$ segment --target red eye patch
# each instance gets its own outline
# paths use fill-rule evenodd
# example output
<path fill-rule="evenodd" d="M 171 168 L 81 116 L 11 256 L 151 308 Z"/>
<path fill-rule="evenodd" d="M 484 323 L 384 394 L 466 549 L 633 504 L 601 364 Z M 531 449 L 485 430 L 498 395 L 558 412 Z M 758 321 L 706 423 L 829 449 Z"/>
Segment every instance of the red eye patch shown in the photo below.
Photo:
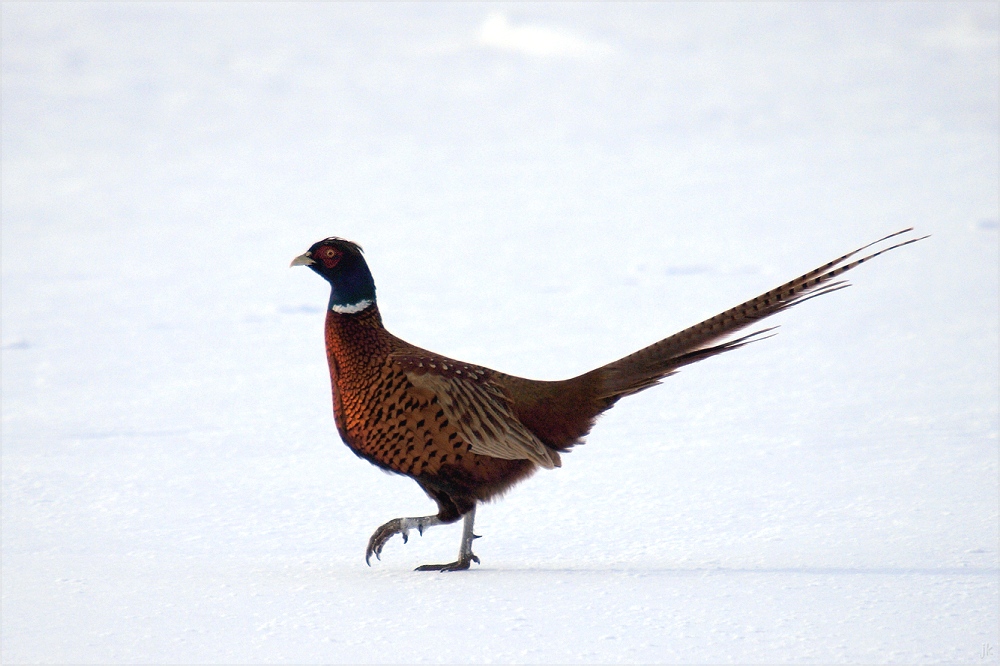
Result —
<path fill-rule="evenodd" d="M 343 253 L 331 247 L 327 246 L 318 249 L 313 256 L 314 261 L 321 263 L 326 269 L 332 269 L 341 260 Z"/>

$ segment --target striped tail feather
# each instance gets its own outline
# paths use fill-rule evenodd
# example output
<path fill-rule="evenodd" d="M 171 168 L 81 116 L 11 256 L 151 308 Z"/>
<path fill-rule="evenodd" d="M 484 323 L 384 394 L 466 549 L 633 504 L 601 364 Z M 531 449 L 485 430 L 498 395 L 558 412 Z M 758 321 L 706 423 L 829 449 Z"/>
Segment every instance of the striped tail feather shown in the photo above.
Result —
<path fill-rule="evenodd" d="M 590 380 L 599 379 L 598 399 L 607 400 L 608 407 L 620 398 L 640 391 L 655 385 L 684 366 L 774 335 L 775 327 L 762 329 L 732 340 L 721 341 L 726 337 L 758 321 L 810 299 L 842 289 L 850 285 L 846 280 L 835 280 L 844 273 L 882 254 L 926 238 L 924 236 L 903 241 L 849 262 L 852 257 L 878 244 L 912 231 L 908 228 L 881 238 L 761 295 L 623 358 L 581 376 Z"/>

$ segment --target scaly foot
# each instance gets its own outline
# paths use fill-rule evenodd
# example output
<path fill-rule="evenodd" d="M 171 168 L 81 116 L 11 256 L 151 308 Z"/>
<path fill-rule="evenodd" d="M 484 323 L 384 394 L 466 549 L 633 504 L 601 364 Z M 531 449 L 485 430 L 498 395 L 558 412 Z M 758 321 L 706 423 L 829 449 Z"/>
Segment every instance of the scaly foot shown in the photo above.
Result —
<path fill-rule="evenodd" d="M 379 527 L 371 536 L 366 551 L 366 562 L 370 567 L 370 557 L 374 554 L 378 560 L 385 544 L 396 534 L 401 534 L 404 543 L 408 542 L 408 531 L 415 527 L 421 535 L 426 528 L 441 523 L 436 515 L 421 517 L 399 518 L 391 520 Z"/>
<path fill-rule="evenodd" d="M 415 571 L 439 571 L 443 572 L 454 571 L 460 571 L 469 569 L 472 562 L 480 563 L 479 558 L 470 552 L 467 558 L 464 557 L 454 562 L 446 564 L 435 564 L 423 565 L 416 568 Z"/>

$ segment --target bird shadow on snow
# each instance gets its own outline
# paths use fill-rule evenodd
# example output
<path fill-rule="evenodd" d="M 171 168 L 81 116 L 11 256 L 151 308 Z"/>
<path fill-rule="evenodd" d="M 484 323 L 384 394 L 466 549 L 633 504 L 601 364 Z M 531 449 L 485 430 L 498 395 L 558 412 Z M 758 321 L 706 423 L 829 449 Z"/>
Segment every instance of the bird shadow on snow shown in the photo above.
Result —
<path fill-rule="evenodd" d="M 809 575 L 832 576 L 852 575 L 863 576 L 996 576 L 1000 569 L 987 567 L 842 567 L 777 567 L 743 568 L 711 567 L 691 568 L 609 567 L 547 567 L 501 568 L 479 567 L 460 572 L 433 572 L 439 574 L 459 577 L 465 575 L 490 574 L 538 574 L 542 575 L 561 574 L 609 574 L 635 576 L 655 575 L 677 577 L 733 575 Z M 423 576 L 434 575 L 427 572 L 403 571 L 377 572 L 381 576 L 391 576 L 406 572 Z"/>

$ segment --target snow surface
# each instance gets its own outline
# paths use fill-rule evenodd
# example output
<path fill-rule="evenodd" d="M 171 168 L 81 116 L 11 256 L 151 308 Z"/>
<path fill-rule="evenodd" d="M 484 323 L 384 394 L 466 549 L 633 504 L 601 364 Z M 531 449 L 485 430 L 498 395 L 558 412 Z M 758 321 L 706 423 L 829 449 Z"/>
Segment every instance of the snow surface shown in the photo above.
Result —
<path fill-rule="evenodd" d="M 705 4 L 381 4 L 2 3 L 2 662 L 998 662 L 998 7 L 996 3 Z M 381 563 L 363 564 L 367 536 L 387 519 L 435 511 L 415 483 L 369 467 L 339 442 L 332 420 L 322 337 L 326 287 L 313 273 L 287 264 L 319 238 L 339 234 L 365 246 L 389 330 L 423 347 L 513 373 L 553 380 L 585 371 L 725 309 L 875 238 L 909 225 L 933 236 L 854 271 L 852 287 L 777 316 L 781 335 L 695 366 L 613 409 L 559 470 L 540 473 L 477 515 L 479 567 L 462 574 L 417 574 L 411 568 L 455 556 L 460 524 L 387 545 Z"/>

